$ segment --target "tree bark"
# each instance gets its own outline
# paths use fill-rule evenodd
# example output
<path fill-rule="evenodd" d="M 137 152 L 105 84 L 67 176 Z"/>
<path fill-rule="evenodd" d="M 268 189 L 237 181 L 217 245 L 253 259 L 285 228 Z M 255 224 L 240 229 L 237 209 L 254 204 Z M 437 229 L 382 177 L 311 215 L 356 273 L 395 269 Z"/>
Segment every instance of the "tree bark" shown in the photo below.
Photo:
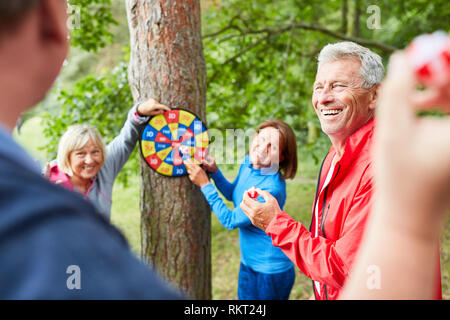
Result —
<path fill-rule="evenodd" d="M 356 0 L 354 1 L 355 7 L 354 17 L 353 24 L 353 37 L 359 37 L 360 35 L 360 25 L 361 7 L 361 0 Z"/>
<path fill-rule="evenodd" d="M 348 1 L 346 0 L 342 0 L 341 9 L 342 9 L 341 14 L 342 18 L 341 23 L 341 33 L 344 35 L 348 34 L 347 33 L 347 27 L 348 21 L 347 17 L 348 9 Z"/>
<path fill-rule="evenodd" d="M 201 34 L 200 5 L 199 0 L 185 0 L 181 1 L 161 0 L 146 1 L 138 0 L 126 0 L 131 42 L 131 49 L 129 71 L 129 81 L 135 103 L 152 97 L 169 106 L 185 108 L 195 113 L 206 123 L 205 111 L 206 99 L 206 75 Z M 141 214 L 142 258 L 156 269 L 165 278 L 183 290 L 192 299 L 211 299 L 211 257 L 210 253 L 211 235 L 210 209 L 198 187 L 194 186 L 187 177 L 173 178 L 162 176 L 155 172 L 141 159 L 141 199 L 140 206 Z"/>

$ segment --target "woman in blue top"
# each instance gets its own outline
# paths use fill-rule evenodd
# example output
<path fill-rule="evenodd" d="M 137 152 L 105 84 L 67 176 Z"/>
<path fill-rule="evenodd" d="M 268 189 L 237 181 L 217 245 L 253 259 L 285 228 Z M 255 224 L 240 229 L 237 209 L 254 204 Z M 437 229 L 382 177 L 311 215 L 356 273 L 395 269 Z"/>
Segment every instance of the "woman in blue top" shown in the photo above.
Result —
<path fill-rule="evenodd" d="M 278 119 L 266 120 L 258 127 L 258 131 L 252 141 L 249 153 L 240 167 L 238 175 L 233 183 L 228 182 L 216 165 L 215 160 L 211 157 L 202 163 L 204 169 L 211 173 L 216 186 L 226 199 L 234 203 L 234 209 L 230 210 L 219 196 L 215 187 L 211 184 L 205 171 L 190 160 L 185 161 L 191 181 L 199 186 L 205 197 L 222 225 L 228 229 L 239 228 L 239 234 L 241 254 L 241 261 L 238 284 L 238 300 L 257 300 L 288 299 L 295 279 L 294 267 L 292 263 L 280 249 L 273 246 L 270 237 L 262 230 L 253 226 L 251 222 L 239 206 L 243 198 L 244 192 L 253 186 L 269 192 L 278 200 L 281 209 L 284 205 L 286 200 L 286 185 L 285 180 L 294 178 L 297 168 L 297 152 L 296 139 L 293 131 L 288 125 Z M 258 201 L 264 201 L 262 197 L 258 197 Z"/>

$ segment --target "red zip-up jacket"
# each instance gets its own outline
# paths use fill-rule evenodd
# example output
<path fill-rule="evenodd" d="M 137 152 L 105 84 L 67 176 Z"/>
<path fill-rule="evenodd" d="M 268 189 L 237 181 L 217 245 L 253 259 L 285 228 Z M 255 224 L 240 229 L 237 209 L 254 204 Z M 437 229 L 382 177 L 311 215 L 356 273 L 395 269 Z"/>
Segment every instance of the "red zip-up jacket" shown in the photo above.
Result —
<path fill-rule="evenodd" d="M 346 142 L 343 155 L 335 164 L 331 176 L 327 179 L 336 152 L 333 146 L 323 161 L 319 176 L 315 199 L 312 210 L 312 221 L 309 231 L 300 223 L 293 220 L 288 214 L 284 212 L 276 216 L 267 227 L 266 232 L 272 239 L 273 245 L 279 247 L 296 265 L 306 276 L 313 280 L 313 288 L 316 299 L 337 299 L 351 268 L 361 241 L 367 219 L 372 206 L 373 180 L 371 153 L 371 149 L 373 137 L 374 119 L 372 119 L 350 136 Z M 437 289 L 440 297 L 440 280 Z M 314 215 L 317 207 L 318 216 Z"/>

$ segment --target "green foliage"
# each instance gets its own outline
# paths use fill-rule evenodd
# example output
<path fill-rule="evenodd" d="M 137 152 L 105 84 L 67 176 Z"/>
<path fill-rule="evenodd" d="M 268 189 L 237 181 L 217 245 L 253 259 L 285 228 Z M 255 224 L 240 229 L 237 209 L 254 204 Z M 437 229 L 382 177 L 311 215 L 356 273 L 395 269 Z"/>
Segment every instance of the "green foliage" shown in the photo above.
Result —
<path fill-rule="evenodd" d="M 430 2 L 425 0 L 402 1 L 334 0 L 286 0 L 282 1 L 262 0 L 210 0 L 201 2 L 205 9 L 202 13 L 203 40 L 208 82 L 207 99 L 207 113 L 208 127 L 219 129 L 254 128 L 267 118 L 279 118 L 291 125 L 295 132 L 300 150 L 314 161 L 319 163 L 329 146 L 329 139 L 320 131 L 320 125 L 311 104 L 312 85 L 316 71 L 316 58 L 321 48 L 328 43 L 338 41 L 344 38 L 359 41 L 371 40 L 381 45 L 371 47 L 382 56 L 386 63 L 391 53 L 390 47 L 403 48 L 417 35 L 440 29 L 448 30 L 449 5 L 443 0 Z M 69 124 L 87 122 L 98 128 L 108 141 L 116 135 L 132 102 L 126 78 L 126 65 L 122 64 L 100 76 L 90 75 L 58 92 L 58 103 L 62 104 L 62 110 L 46 116 L 46 134 L 52 141 L 46 148 L 53 158 L 58 139 Z M 80 27 L 73 30 L 71 43 L 86 50 L 95 52 L 113 40 L 111 26 L 123 21 L 124 9 L 111 1 L 89 0 L 69 0 L 70 4 L 79 8 Z M 366 24 L 371 13 L 367 12 L 368 5 L 379 6 L 381 29 L 369 29 Z M 347 4 L 345 12 L 343 4 Z"/>
<path fill-rule="evenodd" d="M 221 8 L 212 8 L 204 14 L 204 35 L 205 57 L 208 73 L 207 110 L 209 126 L 217 128 L 242 128 L 255 127 L 264 120 L 271 118 L 279 118 L 288 123 L 296 131 L 299 146 L 306 145 L 308 134 L 308 123 L 319 126 L 315 113 L 311 105 L 311 91 L 316 69 L 314 59 L 320 49 L 326 42 L 327 38 L 320 34 L 305 30 L 288 29 L 295 22 L 312 23 L 321 15 L 325 8 L 322 2 L 283 1 L 283 6 L 278 2 L 263 0 L 246 2 L 230 0 L 221 2 Z M 328 12 L 337 11 L 336 2 L 327 3 Z M 217 30 L 224 31 L 211 36 Z M 312 156 L 317 159 L 313 151 Z M 317 152 L 323 153 L 324 149 Z"/>
<path fill-rule="evenodd" d="M 312 86 L 316 71 L 316 58 L 323 45 L 345 39 L 361 42 L 369 40 L 377 44 L 369 47 L 381 55 L 386 63 L 391 53 L 391 47 L 403 48 L 417 35 L 431 32 L 437 29 L 448 29 L 449 6 L 447 1 L 427 1 L 423 0 L 409 1 L 390 1 L 344 0 L 324 1 L 286 0 L 282 1 L 260 0 L 245 1 L 239 0 L 220 0 L 212 3 L 203 14 L 203 30 L 205 54 L 208 75 L 207 106 L 208 126 L 216 128 L 243 128 L 254 127 L 268 118 L 279 118 L 291 125 L 296 133 L 299 146 L 304 147 L 317 162 L 322 157 L 328 146 L 323 133 L 319 134 L 318 139 L 311 141 L 312 124 L 317 128 L 321 128 L 311 104 Z M 369 28 L 367 24 L 369 18 L 373 13 L 366 10 L 371 5 L 378 6 L 381 29 Z M 343 9 L 343 3 L 347 3 L 347 10 Z"/>
<path fill-rule="evenodd" d="M 71 41 L 73 45 L 87 51 L 97 52 L 99 48 L 102 48 L 113 41 L 113 35 L 111 31 L 111 25 L 117 25 L 117 21 L 113 17 L 111 9 L 112 5 L 111 0 L 69 0 L 69 13 L 72 17 L 69 21 L 72 28 L 71 37 Z"/>
<path fill-rule="evenodd" d="M 382 23 L 383 29 L 376 30 L 373 36 L 383 41 L 388 42 L 399 48 L 404 48 L 410 43 L 412 39 L 418 35 L 426 33 L 431 33 L 437 30 L 449 30 L 450 7 L 447 1 L 443 0 L 431 1 L 424 0 L 404 1 L 391 1 L 385 0 L 372 3 L 379 5 L 382 13 Z M 369 29 L 363 35 L 370 34 Z"/>
<path fill-rule="evenodd" d="M 129 56 L 129 46 L 123 47 L 129 40 L 121 35 L 128 35 L 128 31 L 124 32 L 111 26 L 119 25 L 126 29 L 126 16 L 123 3 L 106 0 L 69 0 L 70 7 L 68 11 L 71 16 L 69 22 L 72 26 L 71 39 L 72 45 L 83 50 L 71 50 L 75 57 L 71 56 L 71 72 L 65 74 L 65 81 L 58 81 L 62 89 L 56 89 L 40 107 L 42 114 L 44 128 L 43 132 L 48 143 L 40 149 L 47 151 L 47 159 L 51 160 L 56 157 L 57 148 L 60 138 L 70 125 L 77 124 L 88 124 L 98 129 L 106 144 L 119 134 L 121 128 L 133 103 L 132 97 L 128 83 L 127 71 Z M 139 167 L 136 149 L 118 177 L 119 181 L 126 184 L 130 172 L 136 173 Z M 111 68 L 104 68 L 99 72 L 93 72 L 96 63 L 111 51 L 117 56 L 115 66 Z M 117 37 L 122 42 L 111 49 L 105 49 L 99 55 L 99 49 L 104 48 Z M 92 55 L 97 53 L 98 57 Z"/>
<path fill-rule="evenodd" d="M 59 91 L 57 100 L 60 106 L 54 113 L 48 113 L 43 116 L 44 130 L 44 134 L 48 141 L 47 145 L 44 148 L 49 156 L 49 158 L 55 158 L 58 144 L 60 138 L 70 125 L 79 124 L 88 124 L 98 129 L 106 144 L 119 134 L 121 128 L 126 119 L 128 111 L 131 107 L 133 103 L 132 97 L 128 83 L 127 74 L 127 64 L 124 61 L 112 70 L 106 70 L 103 75 L 97 76 L 93 74 L 89 75 L 74 83 L 73 87 L 69 89 L 63 89 Z M 131 171 L 137 172 L 135 168 L 139 167 L 135 150 L 126 166 L 122 171 L 119 179 L 122 183 L 127 181 L 128 173 Z"/>

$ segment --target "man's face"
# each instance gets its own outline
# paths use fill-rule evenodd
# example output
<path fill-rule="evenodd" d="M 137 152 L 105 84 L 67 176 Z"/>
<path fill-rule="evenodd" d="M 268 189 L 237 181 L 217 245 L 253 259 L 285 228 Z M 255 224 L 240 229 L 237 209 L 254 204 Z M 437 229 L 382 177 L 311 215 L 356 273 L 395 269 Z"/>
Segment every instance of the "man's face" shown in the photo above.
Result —
<path fill-rule="evenodd" d="M 313 106 L 320 121 L 322 129 L 332 140 L 338 140 L 343 142 L 354 132 L 366 123 L 372 117 L 375 106 L 372 102 L 372 91 L 375 88 L 368 89 L 360 88 L 363 81 L 360 75 L 360 69 L 361 65 L 360 61 L 354 58 L 347 58 L 323 64 L 317 72 L 312 99 Z"/>

